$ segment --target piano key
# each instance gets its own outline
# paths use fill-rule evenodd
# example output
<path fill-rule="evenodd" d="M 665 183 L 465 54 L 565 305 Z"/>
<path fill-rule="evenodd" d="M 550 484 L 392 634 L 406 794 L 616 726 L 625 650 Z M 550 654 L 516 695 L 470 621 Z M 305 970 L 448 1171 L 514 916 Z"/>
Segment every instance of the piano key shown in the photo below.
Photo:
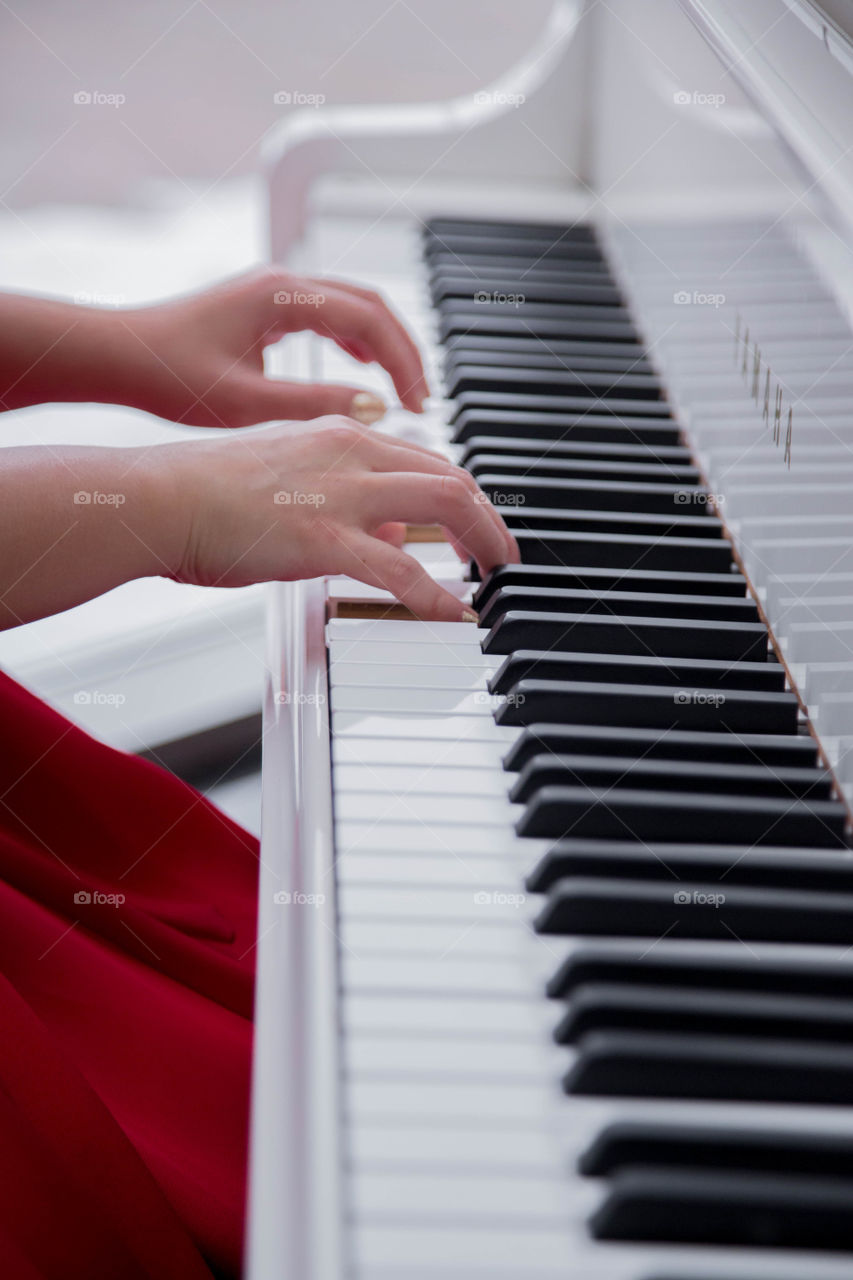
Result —
<path fill-rule="evenodd" d="M 595 368 L 600 361 L 602 367 L 618 372 L 629 368 L 652 369 L 643 343 L 621 343 L 593 342 L 556 339 L 544 343 L 533 335 L 521 335 L 517 338 L 472 334 L 452 336 L 443 346 L 445 360 L 475 363 L 498 363 L 503 357 L 510 363 L 529 361 L 562 364 L 572 367 Z M 590 279 L 587 273 L 570 276 L 572 280 Z M 726 374 L 731 366 L 730 358 L 726 365 Z"/>
<path fill-rule="evenodd" d="M 816 763 L 817 747 L 812 736 L 746 734 L 734 735 L 675 730 L 662 734 L 656 730 L 609 726 L 550 725 L 542 722 L 529 726 L 514 739 L 504 760 L 505 769 L 519 771 L 532 758 L 544 750 L 559 754 L 631 754 L 637 757 L 702 761 L 748 765 L 757 764 L 780 767 L 810 767 Z"/>
<path fill-rule="evenodd" d="M 542 221 L 490 219 L 479 217 L 475 220 L 468 218 L 434 217 L 424 222 L 423 231 L 426 239 L 435 238 L 441 241 L 447 236 L 457 234 L 470 237 L 475 227 L 486 234 L 509 235 L 515 239 L 535 239 L 550 238 L 559 239 L 561 243 L 595 243 L 595 233 L 592 227 L 584 223 L 568 224 Z"/>
<path fill-rule="evenodd" d="M 740 662 L 735 664 L 711 659 L 673 659 L 664 657 L 558 653 L 540 650 L 517 650 L 507 656 L 488 680 L 488 689 L 495 694 L 507 694 L 520 680 L 532 679 L 678 686 L 683 689 L 733 689 L 783 691 L 785 686 L 785 670 L 780 664 L 771 662 Z"/>
<path fill-rule="evenodd" d="M 661 385 L 655 374 L 629 372 L 619 373 L 569 369 L 544 370 L 517 368 L 504 363 L 494 366 L 472 365 L 458 365 L 447 373 L 447 396 L 452 399 L 465 393 L 499 392 L 562 396 L 587 395 L 597 401 L 601 399 L 636 399 L 644 402 L 661 400 Z M 603 309 L 590 308 L 594 313 Z"/>
<path fill-rule="evenodd" d="M 552 530 L 559 532 L 614 534 L 652 537 L 685 536 L 695 538 L 722 540 L 724 533 L 722 523 L 715 517 L 705 514 L 698 516 L 688 515 L 678 508 L 671 514 L 662 515 L 638 512 L 633 513 L 586 510 L 567 508 L 532 507 L 526 504 L 520 508 L 504 507 L 501 514 L 505 522 L 516 534 L 524 529 L 532 532 Z"/>
<path fill-rule="evenodd" d="M 670 445 L 674 446 L 682 444 L 681 428 L 670 419 L 637 414 L 622 417 L 612 412 L 612 402 L 605 414 L 598 406 L 595 412 L 590 412 L 588 403 L 578 406 L 575 412 L 553 413 L 553 401 L 546 402 L 546 412 L 536 412 L 521 405 L 511 408 L 501 403 L 497 402 L 487 407 L 474 404 L 454 410 L 452 443 L 461 443 L 479 436 L 512 438 L 527 433 L 538 438 L 587 442 L 647 444 L 651 446 Z"/>
<path fill-rule="evenodd" d="M 706 1127 L 676 1128 L 671 1125 L 618 1120 L 607 1126 L 579 1157 L 578 1169 L 584 1176 L 601 1177 L 610 1175 L 625 1167 L 663 1165 L 671 1168 L 682 1166 L 696 1170 L 702 1168 L 778 1172 L 847 1177 L 853 1167 L 853 1141 L 848 1134 L 767 1130 L 744 1127 L 718 1130 Z"/>
<path fill-rule="evenodd" d="M 812 849 L 799 850 L 672 844 L 650 847 L 639 843 L 571 840 L 554 844 L 526 877 L 526 888 L 532 893 L 545 893 L 562 878 L 611 877 L 625 879 L 681 880 L 809 890 L 820 892 L 848 892 L 853 886 L 853 859 Z M 779 772 L 786 786 L 792 773 L 807 775 L 813 771 L 785 769 Z M 721 766 L 703 766 L 713 778 Z M 755 772 L 754 767 L 740 766 L 731 772 Z M 560 981 L 569 981 L 564 974 L 557 982 L 555 994 Z M 823 779 L 822 788 L 829 787 L 828 779 Z M 682 761 L 673 761 L 670 766 L 683 765 Z"/>
<path fill-rule="evenodd" d="M 490 717 L 454 715 L 435 717 L 420 716 L 416 718 L 398 713 L 377 714 L 357 712 L 332 712 L 331 727 L 333 736 L 343 738 L 371 738 L 392 741 L 420 738 L 425 741 L 454 742 L 504 742 L 508 747 L 517 736 L 517 730 L 511 727 L 495 726 Z"/>
<path fill-rule="evenodd" d="M 494 254 L 510 258 L 522 257 L 540 261 L 560 260 L 601 261 L 603 256 L 601 251 L 589 236 L 574 237 L 562 231 L 556 236 L 548 232 L 519 234 L 511 232 L 489 234 L 477 229 L 446 234 L 425 243 L 424 251 L 428 261 L 444 254 L 452 254 L 457 258 L 465 258 L 469 252 L 482 255 Z"/>
<path fill-rule="evenodd" d="M 354 1167 L 361 1170 L 390 1172 L 424 1168 L 453 1171 L 477 1171 L 487 1177 L 490 1171 L 550 1173 L 558 1177 L 565 1175 L 560 1157 L 547 1135 L 534 1131 L 495 1132 L 486 1127 L 462 1127 L 456 1132 L 436 1131 L 427 1127 L 405 1126 L 383 1127 L 355 1122 L 349 1128 L 349 1144 Z"/>
<path fill-rule="evenodd" d="M 713 574 L 699 573 L 685 574 L 640 568 L 629 570 L 577 567 L 561 569 L 551 567 L 514 564 L 498 566 L 489 573 L 473 594 L 473 607 L 481 611 L 500 589 L 539 589 L 543 594 L 555 588 L 603 592 L 618 591 L 686 594 L 694 596 L 705 595 L 744 598 L 746 594 L 746 581 L 742 574 L 733 572 Z"/>
<path fill-rule="evenodd" d="M 570 326 L 579 322 L 590 325 L 611 325 L 616 329 L 630 324 L 630 314 L 624 306 L 615 304 L 599 305 L 593 303 L 529 300 L 521 290 L 515 294 L 495 293 L 473 290 L 464 298 L 451 297 L 437 304 L 436 310 L 440 326 L 454 322 L 457 316 L 469 317 L 472 313 L 477 317 L 476 328 L 484 327 L 492 317 L 501 320 L 508 315 L 519 318 L 521 329 L 537 332 L 539 324 L 553 322 L 563 326 Z M 467 331 L 472 325 L 465 323 L 462 330 Z M 637 333 L 631 328 L 632 340 Z M 460 332 L 458 326 L 452 331 Z"/>
<path fill-rule="evenodd" d="M 459 465 L 467 466 L 478 454 L 513 455 L 521 457 L 539 457 L 545 455 L 550 459 L 562 459 L 573 458 L 591 460 L 631 462 L 650 462 L 681 464 L 690 464 L 691 456 L 686 447 L 679 445 L 658 445 L 653 448 L 645 444 L 631 443 L 586 442 L 569 439 L 563 440 L 529 437 L 484 436 L 470 437 L 460 454 Z"/>
<path fill-rule="evenodd" d="M 629 790 L 610 791 L 602 788 L 561 786 L 541 788 L 528 804 L 517 826 L 518 835 L 613 839 L 633 838 L 643 841 L 687 841 L 696 829 L 710 842 L 722 843 L 743 842 L 839 846 L 843 843 L 846 812 L 839 801 L 718 794 L 713 799 L 702 793 Z"/>
<path fill-rule="evenodd" d="M 573 1064 L 563 1080 L 566 1093 L 678 1098 L 721 1099 L 849 1106 L 853 1100 L 853 1047 L 794 1041 L 752 1039 L 746 1036 L 716 1036 L 623 1031 L 594 1031 L 583 1037 Z"/>
<path fill-rule="evenodd" d="M 694 988 L 670 988 L 646 987 L 635 984 L 589 984 L 575 988 L 554 1033 L 557 1043 L 573 1045 L 589 1031 L 626 1029 L 689 1034 L 695 1031 L 705 1034 L 755 1037 L 785 1041 L 803 1040 L 846 1045 L 853 1043 L 853 1006 L 847 1001 L 747 992 L 698 991 Z"/>
<path fill-rule="evenodd" d="M 497 797 L 453 796 L 419 792 L 402 795 L 363 793 L 343 793 L 338 797 L 336 808 L 337 819 L 343 823 L 353 821 L 398 822 L 464 828 L 471 825 L 500 826 L 512 821 L 519 808 Z"/>
<path fill-rule="evenodd" d="M 377 662 L 339 660 L 329 665 L 334 674 L 336 688 L 402 686 L 415 678 L 419 690 L 458 690 L 483 692 L 485 666 L 469 667 L 462 665 L 439 664 L 429 665 L 422 663 L 416 665 L 417 676 L 413 672 L 413 664 L 389 664 Z"/>
<path fill-rule="evenodd" d="M 341 795 L 393 790 L 399 797 L 426 793 L 447 796 L 493 797 L 505 801 L 508 796 L 508 786 L 503 773 L 494 769 L 469 767 L 463 770 L 440 763 L 418 766 L 391 763 L 378 766 L 363 762 L 345 764 L 337 760 L 336 765 L 336 792 Z"/>
<path fill-rule="evenodd" d="M 332 711 L 380 713 L 385 712 L 408 716 L 425 715 L 467 715 L 490 717 L 499 700 L 482 689 L 473 693 L 469 690 L 437 687 L 413 687 L 409 684 L 391 685 L 385 682 L 379 685 L 360 685 L 348 686 L 335 682 L 330 693 L 330 704 Z"/>
<path fill-rule="evenodd" d="M 849 935 L 853 913 L 853 895 L 798 891 L 713 882 L 673 888 L 672 883 L 587 878 L 558 880 L 551 888 L 534 925 L 538 932 L 562 934 L 688 938 L 813 943 L 821 945 L 843 944 Z M 725 797 L 725 804 L 734 806 L 737 798 Z"/>
<path fill-rule="evenodd" d="M 700 620 L 758 624 L 758 610 L 753 598 L 742 595 L 712 595 L 632 590 L 630 581 L 626 581 L 623 589 L 604 589 L 597 585 L 592 589 L 564 587 L 550 583 L 542 587 L 521 585 L 501 586 L 485 603 L 478 605 L 479 623 L 482 628 L 490 630 L 508 612 L 590 613 L 637 617 L 692 618 Z"/>
<path fill-rule="evenodd" d="M 637 481 L 549 477 L 521 472 L 515 475 L 502 474 L 499 470 L 477 474 L 478 484 L 500 510 L 503 506 L 547 505 L 585 507 L 600 510 L 638 511 L 667 515 L 680 503 L 700 508 L 704 507 L 708 497 L 707 490 L 697 484 L 659 481 Z"/>
<path fill-rule="evenodd" d="M 853 1178 L 803 1178 L 773 1174 L 753 1174 L 636 1167 L 620 1171 L 610 1184 L 607 1199 L 591 1220 L 591 1230 L 597 1239 L 683 1242 L 783 1249 L 849 1250 L 853 1245 L 853 1222 L 848 1208 L 853 1191 Z"/>
<path fill-rule="evenodd" d="M 331 640 L 328 645 L 331 670 L 338 663 L 371 665 L 380 664 L 414 666 L 444 666 L 450 668 L 462 668 L 466 671 L 483 671 L 494 667 L 494 662 L 481 652 L 478 643 L 459 644 L 431 641 L 427 642 L 375 641 L 364 639 Z"/>
<path fill-rule="evenodd" d="M 701 619 L 657 618 L 576 613 L 550 613 L 531 611 L 511 610 L 501 616 L 483 640 L 483 651 L 489 654 L 506 654 L 524 645 L 568 651 L 645 655 L 655 653 L 684 657 L 758 661 L 766 660 L 767 632 L 761 623 L 709 622 Z"/>
<path fill-rule="evenodd" d="M 515 526 L 513 532 L 523 564 L 557 566 L 610 567 L 658 569 L 677 571 L 726 572 L 732 562 L 730 544 L 722 539 L 673 536 L 648 536 L 614 533 L 588 533 L 547 529 L 531 532 Z M 511 508 L 501 504 L 501 513 L 508 513 Z"/>
<path fill-rule="evenodd" d="M 481 741 L 464 740 L 438 743 L 433 739 L 413 738 L 403 739 L 336 737 L 332 743 L 332 758 L 336 765 L 352 763 L 359 764 L 431 766 L 437 762 L 445 766 L 457 769 L 500 769 L 503 746 L 491 740 Z"/>
<path fill-rule="evenodd" d="M 844 957 L 828 959 L 822 947 L 810 952 L 785 946 L 783 951 L 754 950 L 746 966 L 739 951 L 727 945 L 702 951 L 666 944 L 650 952 L 645 943 L 638 943 L 641 954 L 608 944 L 585 944 L 568 955 L 548 983 L 548 994 L 555 998 L 568 996 L 578 985 L 592 981 L 654 983 L 661 986 L 690 986 L 702 989 L 747 990 L 853 998 L 853 963 L 846 947 Z M 732 873 L 747 858 L 758 883 L 774 875 L 773 866 L 780 867 L 780 883 L 796 888 L 800 883 L 792 864 L 789 880 L 785 880 L 784 864 L 786 857 L 809 873 L 812 858 L 816 867 L 804 880 L 804 888 L 819 887 L 828 892 L 844 888 L 838 881 L 851 875 L 851 855 L 810 850 L 732 848 L 731 857 Z M 727 851 L 710 846 L 693 846 L 700 863 Z M 674 847 L 676 859 L 691 853 L 690 845 L 680 850 Z M 666 847 L 660 847 L 660 857 L 667 858 Z M 833 876 L 832 861 L 841 864 Z"/>
<path fill-rule="evenodd" d="M 520 412 L 541 417 L 583 414 L 592 409 L 600 416 L 609 415 L 615 418 L 636 419 L 638 426 L 647 419 L 652 419 L 652 425 L 671 421 L 671 410 L 666 402 L 625 398 L 596 399 L 591 406 L 589 397 L 565 395 L 542 395 L 506 392 L 472 391 L 460 393 L 455 399 L 452 423 L 456 425 L 466 410 L 479 410 L 481 419 L 485 412 L 492 416 L 495 412 Z M 533 319 L 530 323 L 532 328 L 540 330 L 551 322 Z M 559 322 L 562 330 L 571 330 L 571 323 Z M 589 324 L 589 329 L 604 328 L 604 325 Z M 496 325 L 500 321 L 496 318 L 491 322 Z M 679 443 L 677 437 L 672 443 Z M 616 325 L 606 326 L 615 329 Z"/>
<path fill-rule="evenodd" d="M 472 302 L 469 309 L 448 311 L 440 316 L 438 324 L 438 335 L 441 342 L 455 334 L 466 334 L 473 330 L 481 333 L 508 336 L 531 334 L 548 340 L 558 337 L 632 343 L 636 340 L 636 331 L 630 319 L 592 319 L 584 317 L 585 308 L 578 308 L 579 315 L 572 318 L 557 314 L 544 316 L 535 314 L 536 303 L 530 308 L 519 307 L 513 308 L 500 304 L 493 308 L 481 307 Z M 601 308 L 602 311 L 628 315 L 614 308 Z M 490 393 L 476 393 L 481 397 Z"/>
<path fill-rule="evenodd" d="M 453 299 L 480 304 L 486 297 L 522 297 L 524 307 L 530 302 L 579 304 L 588 303 L 597 308 L 612 306 L 624 311 L 624 305 L 618 289 L 610 284 L 596 284 L 525 278 L 523 273 L 481 275 L 475 282 L 470 275 L 437 272 L 431 279 L 430 290 L 433 305 L 439 308 L 446 300 Z"/>
<path fill-rule="evenodd" d="M 546 722 L 667 729 L 692 729 L 727 733 L 754 732 L 773 734 L 795 733 L 799 704 L 794 693 L 749 690 L 679 689 L 664 686 L 523 679 L 511 688 L 496 712 L 497 723 L 521 726 Z"/>
<path fill-rule="evenodd" d="M 661 790 L 707 791 L 728 794 L 807 796 L 811 799 L 827 799 L 830 792 L 831 778 L 812 769 L 791 770 L 770 769 L 759 765 L 725 765 L 678 761 L 646 760 L 628 756 L 618 757 L 585 756 L 581 755 L 560 756 L 544 753 L 529 760 L 508 793 L 513 803 L 528 803 L 541 787 L 555 785 L 590 786 L 598 788 L 628 787 Z"/>
<path fill-rule="evenodd" d="M 582 458 L 562 458 L 549 454 L 539 458 L 525 456 L 483 453 L 470 456 L 465 466 L 477 480 L 484 476 L 533 477 L 591 481 L 600 480 L 608 481 L 631 480 L 638 484 L 661 483 L 695 488 L 700 482 L 700 474 L 697 468 L 655 460 L 648 456 L 646 461 L 617 461 Z"/>

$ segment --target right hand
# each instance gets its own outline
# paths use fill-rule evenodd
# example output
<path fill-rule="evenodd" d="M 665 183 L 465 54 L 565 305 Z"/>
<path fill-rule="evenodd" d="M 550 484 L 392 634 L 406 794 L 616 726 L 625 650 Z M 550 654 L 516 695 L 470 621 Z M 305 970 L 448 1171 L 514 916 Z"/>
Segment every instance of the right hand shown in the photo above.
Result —
<path fill-rule="evenodd" d="M 331 415 L 306 424 L 284 424 L 223 437 L 162 446 L 148 454 L 160 454 L 158 466 L 167 466 L 173 505 L 178 503 L 173 576 L 180 581 L 213 586 L 240 586 L 258 582 L 343 574 L 388 591 L 420 618 L 459 622 L 466 607 L 399 547 L 402 522 L 442 525 L 460 556 L 475 559 L 483 575 L 497 564 L 518 562 L 518 547 L 497 512 L 469 474 L 430 450 L 368 430 L 350 419 Z"/>

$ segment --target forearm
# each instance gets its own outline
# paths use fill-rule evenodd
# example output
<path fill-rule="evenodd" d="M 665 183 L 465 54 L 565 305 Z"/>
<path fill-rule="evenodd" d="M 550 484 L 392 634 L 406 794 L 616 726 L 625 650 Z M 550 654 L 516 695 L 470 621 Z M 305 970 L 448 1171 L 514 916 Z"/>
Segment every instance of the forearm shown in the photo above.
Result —
<path fill-rule="evenodd" d="M 105 403 L 133 403 L 150 374 L 153 358 L 136 332 L 137 311 L 82 306 L 47 298 L 0 293 L 0 409 L 14 409 L 37 403 L 90 401 Z"/>
<path fill-rule="evenodd" d="M 165 461 L 168 448 L 142 449 L 24 447 L 0 451 L 0 625 L 3 629 L 72 607 L 126 581 L 142 576 L 171 575 L 183 552 L 179 495 L 172 496 L 172 483 Z"/>

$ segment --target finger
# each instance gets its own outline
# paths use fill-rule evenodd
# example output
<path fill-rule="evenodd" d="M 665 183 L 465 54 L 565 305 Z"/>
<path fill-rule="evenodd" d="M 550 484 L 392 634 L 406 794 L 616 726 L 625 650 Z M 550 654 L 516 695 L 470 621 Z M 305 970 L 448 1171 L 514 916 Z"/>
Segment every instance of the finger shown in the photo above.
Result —
<path fill-rule="evenodd" d="M 332 339 L 345 347 L 354 345 L 389 372 L 402 404 L 413 411 L 419 411 L 429 392 L 418 350 L 403 325 L 378 296 L 372 302 L 349 290 L 341 289 L 320 280 L 315 289 L 311 281 L 299 281 L 300 285 L 312 286 L 288 291 L 292 301 L 285 307 L 270 305 L 271 337 L 290 331 L 308 329 Z"/>
<path fill-rule="evenodd" d="M 259 374 L 244 379 L 242 385 L 244 398 L 240 404 L 250 416 L 250 422 L 263 422 L 281 419 L 296 419 L 303 420 L 332 415 L 352 417 L 361 425 L 368 425 L 385 414 L 386 407 L 380 398 L 360 388 L 336 384 L 292 382 L 272 379 Z"/>
<path fill-rule="evenodd" d="M 401 522 L 389 522 L 379 527 L 373 532 L 373 536 L 395 547 L 400 548 L 404 545 L 407 535 L 407 526 Z"/>
<path fill-rule="evenodd" d="M 369 474 L 363 477 L 358 494 L 363 505 L 363 527 L 375 527 L 377 522 L 398 521 L 425 524 L 438 524 L 449 529 L 452 535 L 476 561 L 483 574 L 498 564 L 506 563 L 506 543 L 489 517 L 485 505 L 477 500 L 468 487 L 453 475 L 394 472 Z"/>
<path fill-rule="evenodd" d="M 347 539 L 344 572 L 360 581 L 387 591 L 420 618 L 438 621 L 473 621 L 475 617 L 469 607 L 435 581 L 414 558 L 382 541 L 361 532 L 355 532 Z"/>

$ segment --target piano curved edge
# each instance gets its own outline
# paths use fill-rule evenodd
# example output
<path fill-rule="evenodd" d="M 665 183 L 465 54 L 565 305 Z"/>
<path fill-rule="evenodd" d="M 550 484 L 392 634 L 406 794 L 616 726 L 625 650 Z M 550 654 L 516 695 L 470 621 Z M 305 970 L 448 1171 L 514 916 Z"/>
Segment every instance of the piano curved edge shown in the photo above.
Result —
<path fill-rule="evenodd" d="M 426 103 L 307 108 L 294 112 L 267 134 L 260 150 L 269 190 L 269 239 L 272 262 L 284 264 L 305 233 L 311 189 L 320 177 L 329 172 L 369 172 L 399 169 L 401 156 L 408 170 L 428 171 L 437 164 L 454 138 L 498 120 L 535 95 L 559 68 L 585 9 L 584 0 L 556 0 L 536 40 L 516 64 L 485 89 L 442 102 Z"/>
<path fill-rule="evenodd" d="M 344 1273 L 339 1076 L 337 937 L 325 633 L 326 580 L 271 585 L 268 606 L 268 665 L 263 724 L 263 798 L 250 1152 L 246 1272 L 248 1280 L 339 1280 Z"/>

